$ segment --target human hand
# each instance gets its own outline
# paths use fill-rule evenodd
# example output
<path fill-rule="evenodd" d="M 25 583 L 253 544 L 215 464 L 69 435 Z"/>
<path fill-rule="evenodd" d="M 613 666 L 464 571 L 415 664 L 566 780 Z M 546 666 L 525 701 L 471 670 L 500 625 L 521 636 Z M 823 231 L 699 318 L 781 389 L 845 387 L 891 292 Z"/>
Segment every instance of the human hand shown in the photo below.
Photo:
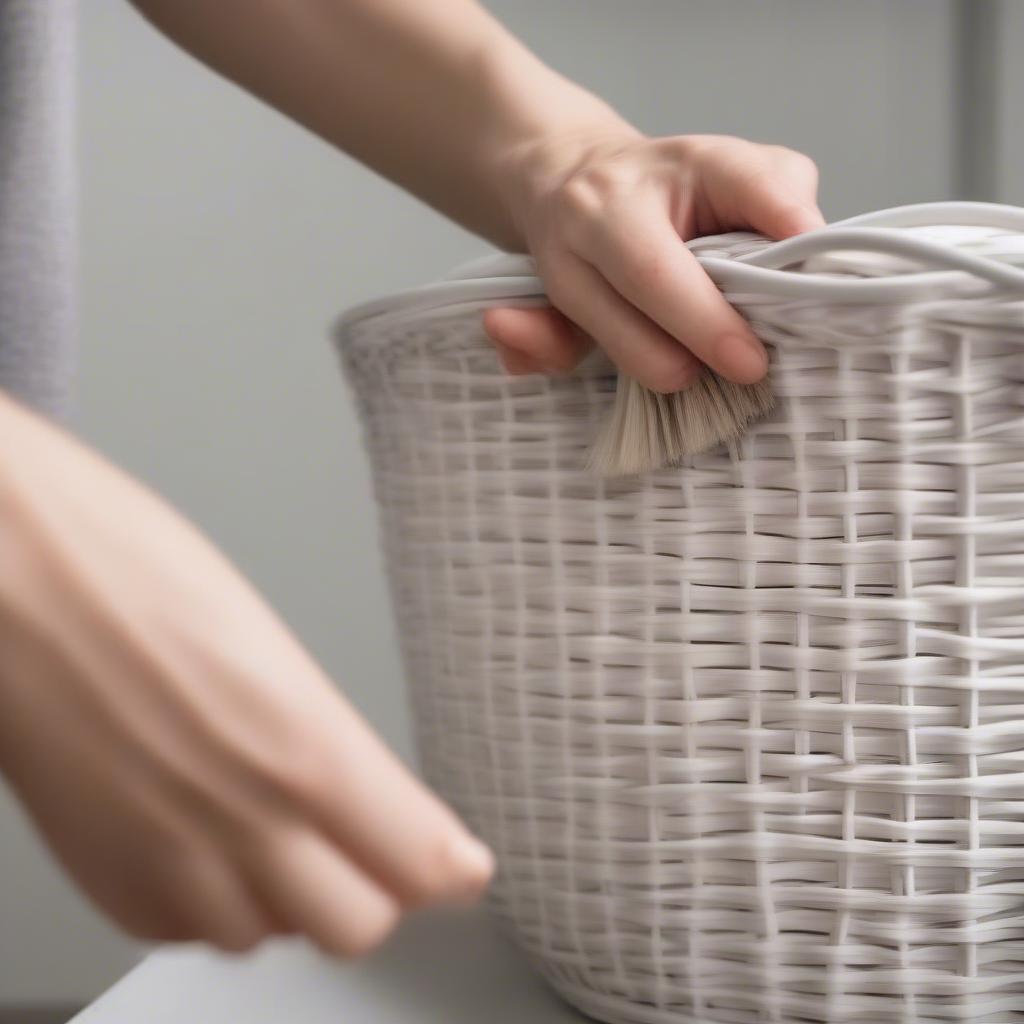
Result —
<path fill-rule="evenodd" d="M 704 364 L 736 383 L 754 383 L 768 370 L 765 350 L 741 316 L 726 301 L 683 242 L 694 237 L 746 228 L 780 239 L 825 225 L 816 201 L 818 170 L 809 158 L 790 149 L 723 136 L 699 135 L 649 139 L 623 126 L 593 140 L 559 137 L 517 151 L 503 162 L 509 208 L 555 307 L 536 309 L 495 308 L 487 311 L 483 323 L 509 374 L 566 372 L 574 368 L 596 341 L 622 372 L 657 392 L 681 391 L 695 380 Z"/>
<path fill-rule="evenodd" d="M 303 933 L 329 952 L 348 955 L 366 952 L 382 939 L 405 907 L 476 896 L 491 875 L 491 856 L 389 752 L 246 582 L 208 542 L 159 499 L 72 440 L 0 396 L 0 766 L 58 858 L 97 906 L 134 935 L 153 940 L 204 940 L 228 950 L 247 949 L 269 934 Z"/>

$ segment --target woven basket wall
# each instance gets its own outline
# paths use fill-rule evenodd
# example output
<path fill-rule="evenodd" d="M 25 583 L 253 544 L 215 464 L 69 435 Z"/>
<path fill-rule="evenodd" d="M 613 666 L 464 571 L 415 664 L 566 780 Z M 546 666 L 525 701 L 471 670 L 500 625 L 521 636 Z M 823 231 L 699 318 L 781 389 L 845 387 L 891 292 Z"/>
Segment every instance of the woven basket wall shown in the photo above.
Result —
<path fill-rule="evenodd" d="M 499 257 L 446 282 L 360 307 L 339 324 L 339 347 L 361 410 L 425 775 L 497 852 L 501 869 L 492 902 L 551 983 L 582 1011 L 615 1024 L 1024 1022 L 1024 271 L 1024 211 L 973 203 L 909 207 L 852 220 L 784 249 L 745 233 L 690 244 L 770 348 L 779 408 L 740 442 L 648 476 L 601 481 L 584 470 L 584 455 L 610 405 L 615 378 L 600 355 L 568 379 L 504 377 L 478 323 L 485 305 L 543 301 L 528 261 Z"/>

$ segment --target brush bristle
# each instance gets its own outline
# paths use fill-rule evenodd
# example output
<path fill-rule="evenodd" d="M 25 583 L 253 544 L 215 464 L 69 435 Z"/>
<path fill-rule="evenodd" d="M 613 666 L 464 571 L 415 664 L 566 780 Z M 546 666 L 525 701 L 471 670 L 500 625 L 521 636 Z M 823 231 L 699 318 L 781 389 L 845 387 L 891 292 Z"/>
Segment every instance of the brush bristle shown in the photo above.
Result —
<path fill-rule="evenodd" d="M 705 451 L 720 443 L 738 438 L 749 424 L 771 412 L 775 403 L 774 392 L 767 378 L 753 385 L 738 385 L 707 370 L 691 387 L 683 391 L 667 395 L 653 392 L 629 377 L 619 376 L 613 408 L 588 457 L 588 466 L 602 476 L 616 476 L 648 472 L 674 464 L 685 456 Z"/>

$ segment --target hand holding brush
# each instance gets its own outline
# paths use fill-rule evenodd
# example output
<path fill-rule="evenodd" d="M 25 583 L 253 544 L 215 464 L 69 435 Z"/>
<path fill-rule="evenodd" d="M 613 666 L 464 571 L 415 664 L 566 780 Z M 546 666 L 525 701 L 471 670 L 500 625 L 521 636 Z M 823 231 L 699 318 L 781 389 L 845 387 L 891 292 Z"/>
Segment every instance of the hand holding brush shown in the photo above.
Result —
<path fill-rule="evenodd" d="M 590 456 L 594 469 L 609 475 L 654 469 L 738 435 L 748 422 L 769 412 L 772 405 L 766 350 L 740 315 L 729 305 L 684 243 L 691 238 L 747 228 L 778 240 L 825 225 L 816 201 L 817 169 L 809 158 L 790 149 L 722 136 L 648 138 L 626 127 L 603 134 L 554 138 L 524 149 L 516 164 L 517 221 L 554 307 L 538 309 L 497 308 L 487 312 L 484 323 L 509 374 L 568 372 L 598 343 L 621 372 L 614 408 Z"/>
<path fill-rule="evenodd" d="M 599 469 L 625 471 L 671 460 L 678 445 L 706 444 L 764 406 L 765 388 L 751 394 L 728 385 L 754 385 L 767 373 L 767 355 L 741 316 L 732 309 L 683 243 L 695 237 L 746 228 L 778 240 L 825 224 L 816 204 L 817 170 L 810 158 L 786 148 L 716 134 L 647 138 L 598 97 L 541 62 L 474 0 L 348 0 L 262 4 L 257 17 L 246 0 L 184 5 L 173 0 L 135 0 L 148 17 L 191 52 L 332 143 L 476 233 L 508 251 L 531 253 L 557 314 L 496 309 L 485 323 L 510 373 L 560 371 L 575 365 L 596 341 L 625 378 L 606 436 L 594 452 Z M 631 437 L 640 445 L 628 457 Z"/>

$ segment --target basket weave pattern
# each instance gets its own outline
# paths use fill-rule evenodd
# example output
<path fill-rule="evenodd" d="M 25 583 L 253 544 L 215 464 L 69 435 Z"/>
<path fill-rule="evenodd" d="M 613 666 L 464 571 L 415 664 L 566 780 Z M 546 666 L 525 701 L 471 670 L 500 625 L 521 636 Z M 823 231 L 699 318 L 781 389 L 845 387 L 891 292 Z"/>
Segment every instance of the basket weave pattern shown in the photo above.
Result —
<path fill-rule="evenodd" d="M 1005 292 L 823 307 L 813 298 L 729 293 L 770 347 L 779 408 L 739 442 L 646 477 L 600 481 L 583 469 L 584 455 L 615 389 L 608 364 L 595 359 L 569 380 L 504 377 L 472 311 L 436 311 L 379 328 L 370 320 L 349 326 L 342 353 L 363 417 L 381 515 L 383 540 L 426 777 L 495 849 L 502 869 L 492 899 L 557 990 L 586 1012 L 617 1024 L 760 1024 L 764 1022 L 1007 1022 L 1024 1020 L 1024 295 Z"/>

